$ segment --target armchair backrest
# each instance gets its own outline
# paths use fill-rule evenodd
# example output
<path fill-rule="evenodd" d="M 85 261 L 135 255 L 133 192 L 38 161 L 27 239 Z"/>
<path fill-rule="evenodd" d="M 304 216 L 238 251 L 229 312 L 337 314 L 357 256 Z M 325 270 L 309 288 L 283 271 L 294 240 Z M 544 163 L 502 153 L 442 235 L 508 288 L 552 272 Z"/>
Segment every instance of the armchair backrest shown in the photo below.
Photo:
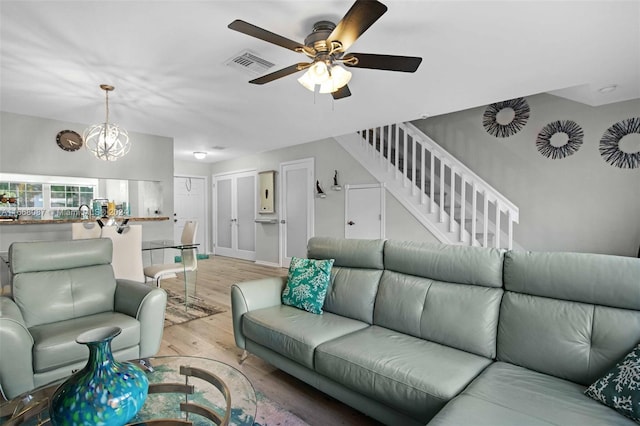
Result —
<path fill-rule="evenodd" d="M 9 258 L 11 271 L 13 275 L 13 298 L 21 311 L 28 327 L 80 317 L 113 310 L 116 282 L 111 264 L 112 254 L 112 241 L 108 239 L 89 239 L 87 240 L 27 242 L 14 242 L 9 249 Z"/>

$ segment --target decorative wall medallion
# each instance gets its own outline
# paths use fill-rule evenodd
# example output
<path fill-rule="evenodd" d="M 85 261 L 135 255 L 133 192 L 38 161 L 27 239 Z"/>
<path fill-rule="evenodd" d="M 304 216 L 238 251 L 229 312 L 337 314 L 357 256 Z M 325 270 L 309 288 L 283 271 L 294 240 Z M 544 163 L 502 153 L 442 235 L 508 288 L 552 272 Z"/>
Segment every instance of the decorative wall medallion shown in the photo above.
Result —
<path fill-rule="evenodd" d="M 493 136 L 503 138 L 511 136 L 520 131 L 525 125 L 529 118 L 530 109 L 527 102 L 524 98 L 517 98 L 492 104 L 487 107 L 483 115 L 483 125 L 487 132 Z M 507 116 L 503 119 L 501 116 Z"/>
<path fill-rule="evenodd" d="M 606 162 L 613 166 L 620 168 L 627 168 L 632 169 L 640 167 L 640 150 L 636 152 L 626 152 L 620 149 L 620 142 L 623 137 L 632 134 L 640 134 L 640 117 L 633 117 L 616 123 L 608 129 L 603 135 L 600 141 L 599 152 Z"/>
<path fill-rule="evenodd" d="M 578 124 L 571 120 L 559 120 L 547 124 L 539 133 L 536 140 L 536 146 L 539 152 L 545 157 L 553 159 L 561 159 L 573 154 L 582 146 L 584 133 L 582 129 Z M 562 146 L 554 146 L 551 141 L 552 137 L 559 133 L 567 134 L 568 140 Z"/>

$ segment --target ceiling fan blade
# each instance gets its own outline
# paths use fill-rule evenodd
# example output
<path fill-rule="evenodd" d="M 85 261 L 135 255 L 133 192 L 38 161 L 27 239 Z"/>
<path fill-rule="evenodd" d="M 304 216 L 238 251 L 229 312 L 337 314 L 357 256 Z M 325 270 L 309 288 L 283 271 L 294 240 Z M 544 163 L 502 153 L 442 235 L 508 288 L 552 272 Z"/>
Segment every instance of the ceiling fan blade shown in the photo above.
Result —
<path fill-rule="evenodd" d="M 328 38 L 328 42 L 335 41 L 339 41 L 342 45 L 342 51 L 346 51 L 355 41 L 359 37 L 376 21 L 387 11 L 387 7 L 383 4 L 375 0 L 357 0 L 337 25 Z"/>
<path fill-rule="evenodd" d="M 343 56 L 344 65 L 351 67 L 375 69 L 406 72 L 415 72 L 423 59 L 420 57 L 416 57 L 389 55 L 370 54 L 358 53 L 351 53 Z M 353 64 L 348 63 L 351 58 L 357 58 L 357 63 Z"/>
<path fill-rule="evenodd" d="M 229 24 L 228 28 L 271 43 L 297 52 L 302 51 L 304 45 L 284 37 L 261 28 L 241 20 L 236 20 Z"/>
<path fill-rule="evenodd" d="M 351 96 L 351 93 L 347 85 L 346 85 L 332 93 L 333 99 L 336 100 L 344 98 Z"/>
<path fill-rule="evenodd" d="M 250 81 L 249 83 L 261 85 L 289 75 L 294 73 L 305 69 L 311 66 L 313 63 L 298 63 L 263 76 Z"/>

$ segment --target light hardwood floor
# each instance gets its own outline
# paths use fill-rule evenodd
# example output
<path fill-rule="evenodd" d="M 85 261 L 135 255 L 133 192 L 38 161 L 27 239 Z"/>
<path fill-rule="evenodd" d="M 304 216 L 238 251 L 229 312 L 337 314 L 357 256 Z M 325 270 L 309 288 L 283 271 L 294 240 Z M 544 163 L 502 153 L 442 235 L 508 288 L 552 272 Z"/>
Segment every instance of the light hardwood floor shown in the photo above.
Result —
<path fill-rule="evenodd" d="M 372 419 L 274 367 L 252 354 L 241 366 L 238 361 L 242 351 L 234 345 L 230 303 L 230 287 L 234 283 L 270 276 L 286 275 L 286 269 L 261 266 L 252 262 L 217 256 L 213 256 L 209 259 L 198 261 L 197 288 L 196 296 L 211 304 L 224 307 L 226 312 L 181 324 L 166 327 L 159 355 L 198 355 L 218 360 L 233 366 L 244 373 L 253 384 L 254 388 L 313 426 L 339 425 L 376 426 L 381 424 Z M 183 292 L 181 278 L 162 280 L 162 286 L 177 292 Z"/>

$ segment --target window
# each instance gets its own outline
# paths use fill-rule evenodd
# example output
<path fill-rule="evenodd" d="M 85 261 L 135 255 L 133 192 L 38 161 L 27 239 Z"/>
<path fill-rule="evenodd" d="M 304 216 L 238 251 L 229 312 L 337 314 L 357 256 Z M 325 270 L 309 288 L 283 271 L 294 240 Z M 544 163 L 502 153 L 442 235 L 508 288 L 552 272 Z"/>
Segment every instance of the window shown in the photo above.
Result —
<path fill-rule="evenodd" d="M 83 204 L 90 205 L 98 186 L 96 179 L 83 179 L 87 182 L 74 182 L 70 178 L 70 182 L 28 182 L 8 179 L 0 181 L 0 207 L 8 211 L 11 207 L 11 215 L 18 214 L 22 216 L 29 215 L 42 217 L 45 213 L 52 218 L 66 218 L 76 215 L 79 207 Z"/>
<path fill-rule="evenodd" d="M 89 205 L 94 197 L 94 187 L 74 185 L 62 185 L 52 184 L 50 192 L 50 208 L 77 208 L 84 204 Z"/>

